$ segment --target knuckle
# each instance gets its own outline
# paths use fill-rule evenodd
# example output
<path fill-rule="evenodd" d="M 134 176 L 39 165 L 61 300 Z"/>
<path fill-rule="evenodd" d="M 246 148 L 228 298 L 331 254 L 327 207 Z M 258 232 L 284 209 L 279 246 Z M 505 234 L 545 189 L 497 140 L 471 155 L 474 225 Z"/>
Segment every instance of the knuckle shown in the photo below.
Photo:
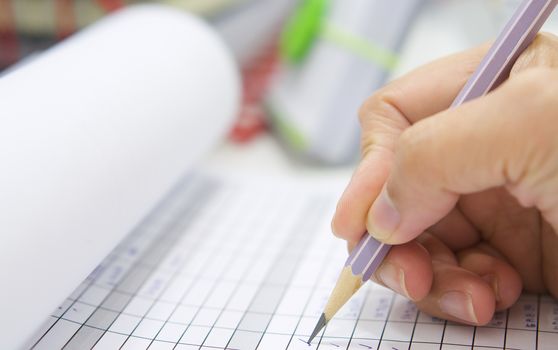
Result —
<path fill-rule="evenodd" d="M 360 125 L 362 130 L 361 139 L 361 153 L 364 157 L 368 154 L 376 150 L 391 152 L 400 133 L 407 125 L 406 119 L 397 107 L 398 92 L 396 85 L 391 84 L 378 91 L 367 99 L 360 108 L 359 117 Z"/>
<path fill-rule="evenodd" d="M 531 102 L 536 100 L 541 97 L 547 97 L 546 95 L 550 94 L 554 95 L 555 100 L 558 86 L 558 70 L 545 67 L 537 67 L 523 72 L 510 81 L 509 84 L 512 88 L 507 91 L 512 95 L 505 96 L 512 101 L 524 101 Z"/>
<path fill-rule="evenodd" d="M 387 118 L 393 115 L 394 110 L 397 110 L 394 100 L 397 100 L 398 89 L 396 83 L 392 82 L 377 91 L 365 100 L 365 101 L 361 106 L 358 113 L 360 122 L 362 127 L 366 127 L 370 121 L 379 118 Z"/>
<path fill-rule="evenodd" d="M 396 152 L 398 160 L 404 165 L 408 165 L 416 158 L 416 154 L 418 147 L 418 141 L 415 135 L 414 128 L 409 128 L 404 131 L 399 138 L 398 143 L 396 148 Z"/>
<path fill-rule="evenodd" d="M 507 107 L 502 107 L 511 114 L 513 118 L 503 115 L 502 131 L 503 135 L 507 135 L 507 150 L 504 165 L 504 172 L 510 189 L 522 204 L 531 205 L 541 199 L 535 194 L 536 190 L 544 188 L 550 179 L 558 170 L 558 140 L 555 136 L 558 132 L 558 124 L 556 120 L 556 112 L 558 108 L 558 70 L 546 68 L 536 68 L 523 73 L 510 83 L 511 88 L 502 97 L 501 103 L 507 103 Z"/>
<path fill-rule="evenodd" d="M 555 40 L 557 43 L 558 41 L 558 37 L 555 35 L 549 32 L 540 32 L 539 34 L 538 32 L 537 38 L 542 38 L 548 40 Z"/>
<path fill-rule="evenodd" d="M 381 108 L 384 103 L 385 99 L 385 94 L 381 90 L 368 97 L 365 101 L 361 106 L 358 113 L 359 117 L 360 124 L 364 127 L 371 117 L 375 111 Z"/>
<path fill-rule="evenodd" d="M 555 125 L 558 125 L 555 121 L 556 116 L 556 112 L 558 109 L 558 70 L 552 70 L 544 69 L 544 73 L 539 76 L 539 80 L 536 84 L 537 84 L 537 89 L 535 94 L 540 98 L 539 105 L 544 110 L 548 113 L 544 113 L 553 119 L 548 121 Z"/>
<path fill-rule="evenodd" d="M 425 125 L 428 121 L 425 122 L 416 124 L 411 128 L 406 129 L 401 135 L 396 146 L 395 153 L 395 163 L 401 174 L 413 174 L 412 179 L 414 183 L 418 184 L 427 182 L 429 174 L 424 165 L 428 164 L 431 168 L 434 164 L 431 158 L 437 152 L 433 152 L 430 132 L 429 128 Z M 437 171 L 438 169 L 431 169 L 431 171 Z"/>
<path fill-rule="evenodd" d="M 511 100 L 512 101 L 525 101 L 528 108 L 535 108 L 538 106 L 544 110 L 556 110 L 554 109 L 550 109 L 551 106 L 556 106 L 558 99 L 558 70 L 542 67 L 522 73 L 513 90 L 514 95 Z"/>
<path fill-rule="evenodd" d="M 393 142 L 385 141 L 385 138 L 382 132 L 374 132 L 376 133 L 363 134 L 361 142 L 361 153 L 362 159 L 366 159 L 370 154 L 375 153 L 379 153 L 386 154 L 391 156 L 393 153 L 392 146 L 389 144 Z"/>
<path fill-rule="evenodd" d="M 558 37 L 552 33 L 546 32 L 539 32 L 536 36 L 532 42 L 529 46 L 527 50 L 531 50 L 537 52 L 543 52 L 549 49 L 558 49 Z"/>
<path fill-rule="evenodd" d="M 397 167 L 401 173 L 409 173 L 414 167 L 417 158 L 416 151 L 416 140 L 413 133 L 410 128 L 404 132 L 401 136 L 397 144 L 395 154 L 395 163 Z M 413 172 L 416 176 L 416 174 L 413 169 Z"/>
<path fill-rule="evenodd" d="M 369 118 L 370 112 L 373 108 L 376 98 L 375 94 L 367 98 L 364 102 L 360 107 L 358 113 L 359 120 L 361 127 L 365 124 L 366 120 Z"/>
<path fill-rule="evenodd" d="M 547 67 L 554 68 L 558 67 L 558 37 L 549 33 L 539 33 L 528 47 L 518 58 L 512 68 L 510 75 L 515 75 L 527 69 L 538 67 Z"/>

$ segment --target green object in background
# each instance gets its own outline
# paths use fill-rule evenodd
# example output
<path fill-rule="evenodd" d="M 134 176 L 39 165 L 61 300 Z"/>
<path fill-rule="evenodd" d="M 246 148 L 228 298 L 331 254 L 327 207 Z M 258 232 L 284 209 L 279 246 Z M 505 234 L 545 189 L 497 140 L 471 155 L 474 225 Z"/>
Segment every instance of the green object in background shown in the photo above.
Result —
<path fill-rule="evenodd" d="M 322 23 L 330 0 L 304 0 L 288 22 L 281 38 L 281 45 L 280 47 L 282 56 L 287 60 L 293 62 L 300 62 L 306 55 L 312 46 L 322 29 Z"/>
<path fill-rule="evenodd" d="M 389 71 L 393 70 L 397 63 L 398 59 L 397 55 L 389 50 L 383 48 L 330 22 L 326 18 L 326 13 L 330 0 L 303 0 L 300 5 L 286 25 L 281 38 L 281 53 L 284 59 L 293 63 L 298 63 L 302 61 L 310 50 L 315 41 L 320 37 L 352 53 L 376 64 Z"/>
<path fill-rule="evenodd" d="M 397 64 L 401 47 L 412 26 L 412 22 L 425 0 L 298 0 L 297 9 L 285 26 L 280 45 L 282 60 L 266 100 L 272 127 L 283 143 L 294 153 L 306 158 L 332 165 L 353 162 L 359 155 L 359 127 L 356 114 L 363 101 L 374 91 L 382 87 Z"/>
<path fill-rule="evenodd" d="M 269 114 L 271 117 L 277 130 L 293 148 L 296 151 L 305 151 L 308 147 L 309 143 L 305 136 L 297 127 L 281 116 L 281 114 L 269 107 Z"/>
<path fill-rule="evenodd" d="M 332 23 L 326 23 L 323 28 L 322 33 L 323 38 L 339 46 L 344 48 L 350 52 L 380 66 L 387 71 L 393 70 L 397 64 L 398 60 L 398 55 L 389 50 L 383 48 L 365 39 L 343 29 Z"/>

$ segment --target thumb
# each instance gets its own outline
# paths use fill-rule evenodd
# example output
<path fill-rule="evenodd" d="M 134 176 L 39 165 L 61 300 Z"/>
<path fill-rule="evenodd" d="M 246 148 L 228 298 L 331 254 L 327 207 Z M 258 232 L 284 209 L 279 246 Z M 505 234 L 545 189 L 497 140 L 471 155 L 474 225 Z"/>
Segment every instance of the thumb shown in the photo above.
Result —
<path fill-rule="evenodd" d="M 558 119 L 556 113 L 558 107 L 558 74 L 553 70 L 533 69 L 517 76 L 489 95 L 454 109 L 446 111 L 423 120 L 406 130 L 399 139 L 396 148 L 395 161 L 388 179 L 381 192 L 368 213 L 367 224 L 368 231 L 379 240 L 392 244 L 400 244 L 411 240 L 444 217 L 453 209 L 460 195 L 482 191 L 493 187 L 506 186 L 522 205 L 542 205 L 549 215 L 558 216 L 558 196 L 545 188 L 553 181 L 552 191 L 556 192 L 558 177 Z M 558 224 L 558 217 L 554 221 Z"/>

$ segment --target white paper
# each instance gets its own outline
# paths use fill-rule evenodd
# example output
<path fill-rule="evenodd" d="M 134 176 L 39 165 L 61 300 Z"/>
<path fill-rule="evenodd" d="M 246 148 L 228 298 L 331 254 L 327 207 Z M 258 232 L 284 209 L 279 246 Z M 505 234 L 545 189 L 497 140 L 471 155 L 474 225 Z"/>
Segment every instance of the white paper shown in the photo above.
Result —
<path fill-rule="evenodd" d="M 123 11 L 104 20 L 0 79 L 0 349 L 13 349 L 38 327 L 43 319 L 73 290 L 132 228 L 145 216 L 197 158 L 203 154 L 222 137 L 234 119 L 239 97 L 239 80 L 233 61 L 216 35 L 202 21 L 162 6 L 141 6 Z"/>
<path fill-rule="evenodd" d="M 43 349 L 184 349 L 294 350 L 321 349 L 387 350 L 426 349 L 554 349 L 558 338 L 558 303 L 548 296 L 525 295 L 507 312 L 499 312 L 486 327 L 471 327 L 444 321 L 420 312 L 412 302 L 380 286 L 368 283 L 346 304 L 310 346 L 305 343 L 319 318 L 347 255 L 345 243 L 331 235 L 329 224 L 341 187 L 332 181 L 319 186 L 277 179 L 247 177 L 231 180 L 229 176 L 198 175 L 189 176 L 157 212 L 113 252 L 87 280 L 79 286 L 45 323 L 44 329 L 29 341 L 28 348 Z"/>

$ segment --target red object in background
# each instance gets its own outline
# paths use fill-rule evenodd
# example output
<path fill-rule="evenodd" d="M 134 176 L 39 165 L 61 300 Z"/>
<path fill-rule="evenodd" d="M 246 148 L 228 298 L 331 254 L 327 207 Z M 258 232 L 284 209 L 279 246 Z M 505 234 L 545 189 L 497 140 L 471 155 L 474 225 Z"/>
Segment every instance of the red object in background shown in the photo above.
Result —
<path fill-rule="evenodd" d="M 77 29 L 75 18 L 74 0 L 56 0 L 56 14 L 57 36 L 59 40 L 63 39 L 75 32 Z M 109 13 L 126 6 L 124 0 L 96 0 L 97 3 L 104 12 Z"/>
<path fill-rule="evenodd" d="M 279 62 L 278 45 L 278 40 L 274 39 L 250 64 L 242 70 L 243 84 L 243 95 L 242 105 L 237 120 L 230 133 L 230 139 L 236 142 L 247 142 L 267 129 L 267 115 L 263 102 L 273 74 Z M 18 61 L 21 57 L 21 51 L 15 24 L 15 19 L 12 6 L 12 0 L 0 0 L 0 69 L 8 66 Z M 74 0 L 55 0 L 56 39 L 62 39 L 70 35 L 77 29 L 74 8 Z M 126 5 L 124 0 L 96 0 L 97 4 L 106 12 L 112 12 Z"/>
<path fill-rule="evenodd" d="M 264 105 L 264 99 L 271 81 L 272 76 L 278 66 L 279 58 L 277 40 L 274 40 L 274 44 L 264 50 L 262 54 L 254 59 L 253 63 L 249 65 L 242 71 L 243 85 L 243 99 L 241 109 L 236 122 L 230 134 L 230 139 L 236 142 L 247 142 L 262 132 L 267 129 L 267 117 Z"/>
<path fill-rule="evenodd" d="M 56 29 L 56 36 L 57 40 L 61 40 L 71 35 L 76 29 L 76 25 L 73 0 L 55 0 L 55 7 Z"/>
<path fill-rule="evenodd" d="M 17 33 L 15 21 L 15 16 L 13 8 L 14 0 L 0 0 L 0 70 L 9 66 L 15 63 L 22 58 L 22 50 Z M 60 40 L 66 38 L 77 30 L 77 26 L 75 14 L 75 0 L 53 0 L 56 32 L 55 39 Z M 125 0 L 96 0 L 97 4 L 104 12 L 109 13 L 125 6 Z"/>
<path fill-rule="evenodd" d="M 97 0 L 97 2 L 101 8 L 107 12 L 111 12 L 116 10 L 125 6 L 125 4 L 124 0 Z"/>
<path fill-rule="evenodd" d="M 66 38 L 77 30 L 76 20 L 75 17 L 74 0 L 56 0 L 56 15 L 57 39 L 60 40 Z M 124 0 L 97 0 L 99 7 L 105 11 L 103 12 L 109 13 L 114 11 L 124 6 L 125 6 Z"/>
<path fill-rule="evenodd" d="M 11 0 L 0 0 L 0 68 L 8 66 L 16 62 L 20 57 L 20 49 L 15 24 L 15 20 Z"/>

